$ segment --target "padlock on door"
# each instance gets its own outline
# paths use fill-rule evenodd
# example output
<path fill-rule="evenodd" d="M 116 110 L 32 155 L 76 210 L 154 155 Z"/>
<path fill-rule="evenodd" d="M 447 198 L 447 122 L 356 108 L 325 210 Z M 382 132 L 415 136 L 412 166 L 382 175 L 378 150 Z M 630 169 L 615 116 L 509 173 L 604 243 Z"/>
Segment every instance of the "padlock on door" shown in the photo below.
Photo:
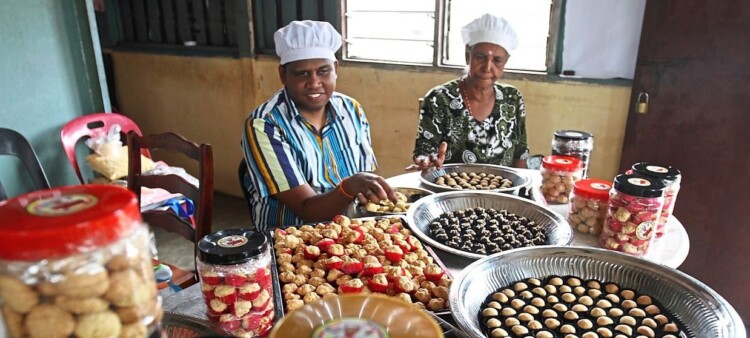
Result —
<path fill-rule="evenodd" d="M 643 114 L 647 113 L 648 109 L 649 99 L 649 94 L 646 92 L 640 92 L 637 98 L 636 107 L 636 112 L 642 114 Z"/>

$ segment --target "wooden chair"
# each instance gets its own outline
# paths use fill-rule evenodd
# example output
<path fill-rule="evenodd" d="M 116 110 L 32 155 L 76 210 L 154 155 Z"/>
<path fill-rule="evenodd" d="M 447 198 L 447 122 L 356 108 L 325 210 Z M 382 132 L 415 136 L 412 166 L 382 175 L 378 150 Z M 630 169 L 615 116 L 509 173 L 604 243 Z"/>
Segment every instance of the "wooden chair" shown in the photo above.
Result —
<path fill-rule="evenodd" d="M 85 184 L 76 156 L 76 146 L 79 140 L 83 138 L 89 138 L 102 133 L 106 134 L 114 124 L 118 124 L 121 128 L 121 132 L 124 136 L 131 131 L 135 131 L 139 136 L 142 133 L 138 127 L 132 120 L 125 116 L 117 113 L 95 113 L 81 116 L 70 121 L 64 125 L 61 131 L 61 140 L 65 153 L 75 172 L 81 184 Z M 142 153 L 145 156 L 150 158 L 150 154 L 146 148 Z M 122 138 L 124 144 L 126 140 Z"/>
<path fill-rule="evenodd" d="M 135 131 L 128 133 L 127 138 L 129 159 L 128 188 L 136 194 L 140 203 L 141 195 L 141 187 L 162 188 L 172 193 L 179 193 L 192 200 L 195 206 L 194 218 L 194 225 L 170 210 L 162 211 L 152 210 L 141 213 L 144 221 L 151 226 L 162 228 L 170 232 L 175 233 L 194 243 L 194 254 L 197 254 L 197 244 L 200 239 L 211 232 L 211 226 L 214 194 L 214 173 L 212 147 L 208 144 L 198 145 L 175 133 L 168 133 L 146 136 L 139 136 Z M 145 149 L 154 150 L 158 149 L 174 153 L 180 153 L 199 162 L 198 188 L 178 175 L 143 175 L 140 170 L 141 166 L 140 152 Z M 175 284 L 185 287 L 190 285 L 189 281 L 181 284 L 174 280 Z M 174 272 L 176 267 L 170 266 Z"/>
<path fill-rule="evenodd" d="M 21 161 L 30 177 L 34 190 L 48 189 L 50 186 L 47 178 L 35 152 L 28 140 L 21 134 L 11 129 L 4 128 L 0 128 L 0 155 L 10 155 L 18 157 Z M 0 182 L 0 202 L 8 198 L 8 197 L 2 184 Z"/>

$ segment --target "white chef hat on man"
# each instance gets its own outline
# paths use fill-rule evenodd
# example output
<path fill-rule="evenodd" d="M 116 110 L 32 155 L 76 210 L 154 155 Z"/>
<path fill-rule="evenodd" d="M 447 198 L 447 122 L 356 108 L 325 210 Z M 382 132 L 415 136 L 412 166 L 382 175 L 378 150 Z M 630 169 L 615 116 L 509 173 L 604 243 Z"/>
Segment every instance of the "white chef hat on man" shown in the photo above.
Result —
<path fill-rule="evenodd" d="M 517 35 L 515 31 L 511 26 L 508 21 L 503 18 L 489 14 L 485 14 L 474 20 L 462 28 L 461 33 L 464 43 L 470 47 L 478 43 L 490 43 L 498 45 L 502 47 L 509 53 L 517 47 L 519 43 Z"/>
<path fill-rule="evenodd" d="M 302 21 L 293 21 L 286 26 L 281 28 L 275 32 L 274 37 L 276 52 L 281 59 L 280 64 L 285 64 L 295 61 L 309 59 L 325 59 L 336 60 L 335 53 L 342 45 L 342 41 L 341 36 L 330 23 L 307 20 Z"/>

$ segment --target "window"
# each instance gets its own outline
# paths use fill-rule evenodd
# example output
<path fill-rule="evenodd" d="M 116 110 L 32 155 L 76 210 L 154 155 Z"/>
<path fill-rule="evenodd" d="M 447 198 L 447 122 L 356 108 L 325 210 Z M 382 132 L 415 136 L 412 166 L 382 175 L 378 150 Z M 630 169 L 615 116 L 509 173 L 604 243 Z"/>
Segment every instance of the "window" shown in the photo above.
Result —
<path fill-rule="evenodd" d="M 248 10 L 248 0 L 105 0 L 103 8 L 108 24 L 105 31 L 100 26 L 100 34 L 117 47 L 156 51 L 169 51 L 189 54 L 194 52 L 205 53 L 236 53 L 240 51 L 249 51 Z"/>
<path fill-rule="evenodd" d="M 553 0 L 384 0 L 377 1 L 362 0 L 344 0 L 344 32 L 345 40 L 344 59 L 355 60 L 461 66 L 465 65 L 465 47 L 461 38 L 461 27 L 485 13 L 499 13 L 509 21 L 519 35 L 520 45 L 512 54 L 506 68 L 530 71 L 548 71 L 555 56 L 557 40 L 555 32 L 559 29 L 554 24 L 550 28 L 550 22 L 559 22 L 559 4 L 553 6 Z"/>

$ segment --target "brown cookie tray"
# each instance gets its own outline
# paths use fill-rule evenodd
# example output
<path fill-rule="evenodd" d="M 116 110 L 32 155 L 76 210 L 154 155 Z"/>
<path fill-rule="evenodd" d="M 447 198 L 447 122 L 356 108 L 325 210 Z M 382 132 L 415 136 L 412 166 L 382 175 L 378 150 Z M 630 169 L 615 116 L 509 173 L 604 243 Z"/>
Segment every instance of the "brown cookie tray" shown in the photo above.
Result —
<path fill-rule="evenodd" d="M 282 317 L 286 311 L 286 303 L 282 293 L 282 289 L 287 283 L 281 281 L 279 269 L 280 264 L 277 259 L 276 245 L 272 245 L 272 268 L 273 296 L 275 303 L 276 320 Z M 439 258 L 429 246 L 425 245 L 420 239 L 414 235 L 412 241 L 418 241 L 422 248 L 431 259 L 433 263 L 441 268 L 444 273 L 445 277 L 452 281 L 453 277 Z M 371 220 L 398 220 L 404 229 L 412 230 L 410 226 L 406 223 L 405 217 L 399 216 L 395 216 L 385 217 L 382 216 L 378 217 L 367 217 L 352 219 L 359 220 L 363 222 Z M 446 301 L 445 308 L 437 311 L 426 309 L 428 311 L 436 315 L 451 315 Z M 265 234 L 269 237 L 269 242 L 273 244 L 276 242 L 273 237 L 274 229 Z M 414 292 L 411 293 L 413 303 L 415 301 Z M 329 224 L 333 222 L 329 221 L 321 223 Z M 317 223 L 309 225 L 314 227 Z M 290 227 L 285 227 L 282 229 L 287 229 Z M 301 226 L 294 228 L 299 229 Z M 302 245 L 308 245 L 308 243 Z M 333 282 L 331 285 L 335 285 Z"/>

